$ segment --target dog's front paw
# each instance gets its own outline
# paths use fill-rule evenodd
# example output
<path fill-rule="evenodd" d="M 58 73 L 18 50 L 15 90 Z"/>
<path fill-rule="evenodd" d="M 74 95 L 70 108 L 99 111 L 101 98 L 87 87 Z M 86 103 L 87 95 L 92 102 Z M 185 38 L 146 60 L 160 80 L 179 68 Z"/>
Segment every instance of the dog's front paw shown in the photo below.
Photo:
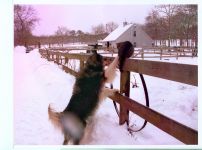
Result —
<path fill-rule="evenodd" d="M 120 93 L 120 90 L 118 89 L 112 89 L 113 93 L 113 94 L 118 93 Z"/>

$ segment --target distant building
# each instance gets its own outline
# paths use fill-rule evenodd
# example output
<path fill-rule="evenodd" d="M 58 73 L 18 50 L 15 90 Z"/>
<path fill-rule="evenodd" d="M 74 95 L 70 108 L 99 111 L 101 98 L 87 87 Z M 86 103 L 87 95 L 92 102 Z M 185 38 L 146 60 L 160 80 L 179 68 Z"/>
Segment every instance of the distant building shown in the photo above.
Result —
<path fill-rule="evenodd" d="M 116 43 L 127 41 L 129 41 L 136 47 L 153 46 L 154 42 L 149 36 L 148 34 L 143 31 L 139 25 L 133 24 L 127 24 L 127 22 L 125 22 L 124 21 L 123 26 L 120 26 L 108 35 L 102 42 L 105 43 L 106 46 L 116 48 Z"/>

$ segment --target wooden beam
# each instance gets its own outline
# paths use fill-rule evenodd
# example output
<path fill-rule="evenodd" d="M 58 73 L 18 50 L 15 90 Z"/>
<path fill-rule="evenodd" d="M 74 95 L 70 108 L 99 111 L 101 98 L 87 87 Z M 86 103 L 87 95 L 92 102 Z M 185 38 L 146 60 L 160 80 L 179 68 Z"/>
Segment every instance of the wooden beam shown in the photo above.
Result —
<path fill-rule="evenodd" d="M 123 71 L 125 72 L 121 72 L 120 81 L 120 92 L 125 95 L 125 96 L 130 97 L 130 72 L 128 71 Z M 128 125 L 129 121 L 129 111 L 124 105 L 120 104 L 120 113 L 119 124 L 121 125 L 125 123 L 125 121 Z"/>
<path fill-rule="evenodd" d="M 179 82 L 196 86 L 198 86 L 198 67 L 197 65 L 181 64 L 175 63 L 171 63 L 155 61 L 144 60 L 132 59 L 127 59 L 123 68 L 123 70 L 127 71 L 131 71 L 141 73 L 143 74 L 161 78 L 175 81 Z"/>
<path fill-rule="evenodd" d="M 119 103 L 120 104 L 124 105 L 124 107 L 128 109 L 146 120 L 157 127 L 186 144 L 198 144 L 198 133 L 197 131 L 178 122 L 163 115 L 158 112 L 135 101 L 129 98 L 118 93 L 117 92 L 114 96 L 110 96 L 111 99 Z"/>
<path fill-rule="evenodd" d="M 196 86 L 198 86 L 198 66 L 196 65 L 183 64 L 173 63 L 164 62 L 154 61 L 145 60 L 131 59 L 127 59 L 123 68 L 123 70 L 127 71 L 131 71 L 140 73 L 152 76 L 161 78 L 175 81 L 179 82 Z M 90 55 L 88 54 L 75 54 L 63 53 L 59 52 L 61 56 L 67 57 L 69 59 L 78 59 L 81 61 L 86 61 Z M 111 62 L 115 58 L 111 57 L 103 57 L 109 59 Z M 56 54 L 56 52 L 50 52 L 49 50 L 49 54 Z"/>
<path fill-rule="evenodd" d="M 77 59 L 81 61 L 86 61 L 90 55 L 88 54 L 72 54 L 64 53 L 60 55 L 67 57 L 69 59 Z"/>
<path fill-rule="evenodd" d="M 83 69 L 85 65 L 84 61 L 81 61 L 80 59 L 80 70 L 82 70 Z"/>
<path fill-rule="evenodd" d="M 75 71 L 71 69 L 66 66 L 62 65 L 62 69 L 66 72 L 71 74 L 72 75 L 76 77 L 78 76 L 78 72 Z"/>

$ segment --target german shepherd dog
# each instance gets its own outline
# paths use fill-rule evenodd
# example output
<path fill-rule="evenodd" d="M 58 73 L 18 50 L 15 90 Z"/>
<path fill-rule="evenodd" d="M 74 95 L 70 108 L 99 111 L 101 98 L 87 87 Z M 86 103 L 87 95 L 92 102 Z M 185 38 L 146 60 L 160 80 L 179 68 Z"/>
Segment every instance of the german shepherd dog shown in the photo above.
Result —
<path fill-rule="evenodd" d="M 106 98 L 106 97 L 114 94 L 118 90 L 105 88 L 104 85 L 106 83 L 112 83 L 115 76 L 116 69 L 119 60 L 118 56 L 116 57 L 106 70 L 104 70 L 104 64 L 103 57 L 95 52 L 88 58 L 88 59 L 83 69 L 80 70 L 75 82 L 72 95 L 68 105 L 63 112 L 56 112 L 52 109 L 50 104 L 48 110 L 49 118 L 56 127 L 60 128 L 64 135 L 64 140 L 63 145 L 68 144 L 70 140 L 73 144 L 78 145 L 83 137 L 85 132 L 85 129 L 90 119 L 93 115 L 101 100 Z"/>

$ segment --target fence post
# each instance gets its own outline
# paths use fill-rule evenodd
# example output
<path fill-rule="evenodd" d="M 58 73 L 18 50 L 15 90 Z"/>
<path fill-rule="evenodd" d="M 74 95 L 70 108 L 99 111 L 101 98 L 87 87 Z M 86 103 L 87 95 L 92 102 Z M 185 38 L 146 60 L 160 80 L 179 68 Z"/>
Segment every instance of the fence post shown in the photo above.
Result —
<path fill-rule="evenodd" d="M 64 65 L 68 64 L 69 59 L 68 58 L 65 54 L 65 60 Z"/>
<path fill-rule="evenodd" d="M 50 52 L 49 54 L 49 58 L 50 60 L 48 61 L 53 61 L 53 58 L 52 60 L 53 56 Z"/>
<path fill-rule="evenodd" d="M 144 49 L 142 47 L 142 51 L 141 56 L 144 61 Z"/>
<path fill-rule="evenodd" d="M 123 71 L 122 73 L 121 71 L 120 84 L 120 90 L 121 94 L 123 94 L 128 97 L 130 96 L 130 72 L 128 71 Z M 121 125 L 125 123 L 125 121 L 128 125 L 129 115 L 129 110 L 125 108 L 121 103 L 120 106 L 120 113 L 119 124 Z"/>
<path fill-rule="evenodd" d="M 179 48 L 176 48 L 176 52 L 177 54 L 176 58 L 178 61 L 178 54 Z"/>
<path fill-rule="evenodd" d="M 38 42 L 38 48 L 41 48 L 41 44 L 42 43 Z"/>
<path fill-rule="evenodd" d="M 63 58 L 61 53 L 59 53 L 60 55 L 60 63 L 62 66 L 62 60 Z"/>
<path fill-rule="evenodd" d="M 48 49 L 46 49 L 46 53 L 47 57 L 46 55 L 48 61 L 50 61 L 50 55 Z"/>
<path fill-rule="evenodd" d="M 191 51 L 192 59 L 194 56 L 194 48 L 192 46 Z"/>
<path fill-rule="evenodd" d="M 58 52 L 56 52 L 55 57 L 56 55 L 55 62 L 56 63 L 58 64 Z"/>
<path fill-rule="evenodd" d="M 84 61 L 80 60 L 80 69 L 81 71 L 84 66 Z"/>
<path fill-rule="evenodd" d="M 54 53 L 53 52 L 52 56 L 54 63 L 56 60 L 56 54 Z"/>
<path fill-rule="evenodd" d="M 161 46 L 160 51 L 160 60 L 162 60 L 162 58 L 163 48 Z"/>
<path fill-rule="evenodd" d="M 57 59 L 57 63 L 59 66 L 61 59 L 61 57 L 60 52 L 57 52 L 57 57 L 58 55 Z"/>

